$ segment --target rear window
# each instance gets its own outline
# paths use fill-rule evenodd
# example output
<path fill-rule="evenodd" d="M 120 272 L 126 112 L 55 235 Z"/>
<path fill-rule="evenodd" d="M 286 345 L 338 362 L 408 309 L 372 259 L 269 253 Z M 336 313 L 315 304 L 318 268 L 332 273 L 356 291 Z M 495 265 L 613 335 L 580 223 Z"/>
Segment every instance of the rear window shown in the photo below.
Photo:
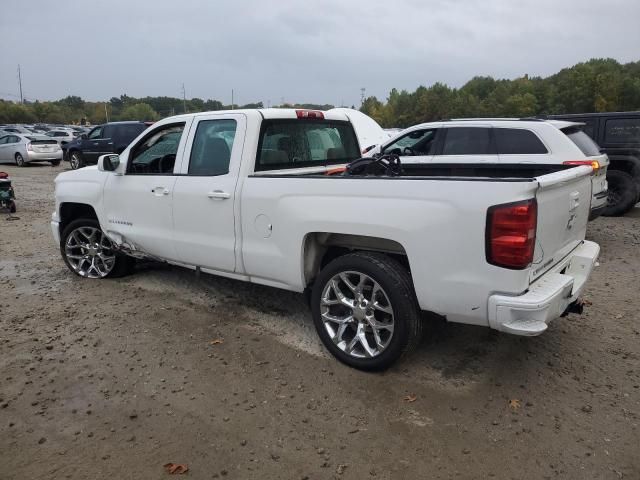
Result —
<path fill-rule="evenodd" d="M 529 130 L 523 129 L 499 128 L 494 128 L 498 154 L 544 154 L 549 153 L 547 149 L 538 137 L 534 133 Z"/>
<path fill-rule="evenodd" d="M 260 136 L 256 171 L 330 165 L 335 164 L 346 163 L 361 157 L 353 126 L 348 122 L 321 120 L 305 120 L 268 120 L 264 121 Z"/>
<path fill-rule="evenodd" d="M 495 154 L 491 145 L 490 133 L 490 129 L 485 127 L 453 127 L 448 128 L 444 145 L 442 155 L 470 155 Z"/>
<path fill-rule="evenodd" d="M 584 155 L 589 157 L 594 156 L 600 155 L 600 149 L 598 145 L 581 129 L 577 127 L 570 127 L 562 130 L 569 138 L 581 151 Z"/>
<path fill-rule="evenodd" d="M 640 118 L 630 118 L 626 119 L 615 119 L 607 120 L 605 126 L 605 141 L 609 143 L 640 143 Z"/>
<path fill-rule="evenodd" d="M 147 125 L 141 123 L 139 124 L 131 124 L 113 125 L 112 128 L 114 129 L 110 136 L 115 137 L 121 142 L 125 142 L 130 143 L 134 139 L 147 128 Z"/>

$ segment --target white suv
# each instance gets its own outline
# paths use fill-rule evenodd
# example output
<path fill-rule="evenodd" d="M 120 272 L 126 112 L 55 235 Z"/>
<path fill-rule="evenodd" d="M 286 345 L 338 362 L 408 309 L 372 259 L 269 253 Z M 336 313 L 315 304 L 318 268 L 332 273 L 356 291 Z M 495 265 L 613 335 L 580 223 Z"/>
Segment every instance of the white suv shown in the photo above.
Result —
<path fill-rule="evenodd" d="M 417 125 L 404 130 L 369 152 L 367 155 L 396 153 L 403 163 L 420 163 L 443 164 L 457 163 L 482 164 L 513 164 L 515 169 L 520 164 L 585 164 L 593 167 L 591 218 L 597 217 L 607 206 L 607 189 L 606 172 L 609 161 L 607 155 L 601 153 L 597 144 L 583 132 L 581 123 L 553 120 L 523 119 L 457 119 Z"/>

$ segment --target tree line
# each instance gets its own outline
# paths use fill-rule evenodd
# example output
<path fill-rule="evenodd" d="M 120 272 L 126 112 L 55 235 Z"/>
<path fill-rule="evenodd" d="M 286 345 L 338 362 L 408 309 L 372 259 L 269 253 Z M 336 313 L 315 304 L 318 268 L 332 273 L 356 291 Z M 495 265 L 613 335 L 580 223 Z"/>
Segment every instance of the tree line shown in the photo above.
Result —
<path fill-rule="evenodd" d="M 475 77 L 458 89 L 439 82 L 428 87 L 420 86 L 413 92 L 392 90 L 384 103 L 373 96 L 364 99 L 361 110 L 386 127 L 406 127 L 415 124 L 447 118 L 480 117 L 524 117 L 545 114 L 640 110 L 640 61 L 622 64 L 613 59 L 593 59 L 564 69 L 546 78 L 525 76 L 511 80 L 488 77 Z M 131 97 L 125 94 L 105 102 L 91 102 L 74 95 L 55 101 L 39 101 L 20 103 L 0 100 L 0 123 L 100 124 L 108 120 L 140 120 L 151 121 L 179 113 L 245 108 L 263 108 L 262 102 L 228 106 L 217 100 L 194 98 L 184 100 L 176 97 Z M 326 110 L 334 107 L 328 104 L 285 104 L 277 106 Z"/>
<path fill-rule="evenodd" d="M 420 86 L 414 92 L 392 89 L 385 103 L 374 97 L 367 97 L 360 110 L 377 120 L 383 127 L 406 127 L 420 123 L 449 118 L 492 117 L 525 117 L 548 114 L 553 114 L 640 110 L 640 61 L 622 64 L 613 59 L 592 59 L 586 62 L 577 64 L 545 78 L 525 76 L 511 80 L 477 76 L 459 88 L 452 88 L 442 83 L 436 83 L 429 87 Z"/>

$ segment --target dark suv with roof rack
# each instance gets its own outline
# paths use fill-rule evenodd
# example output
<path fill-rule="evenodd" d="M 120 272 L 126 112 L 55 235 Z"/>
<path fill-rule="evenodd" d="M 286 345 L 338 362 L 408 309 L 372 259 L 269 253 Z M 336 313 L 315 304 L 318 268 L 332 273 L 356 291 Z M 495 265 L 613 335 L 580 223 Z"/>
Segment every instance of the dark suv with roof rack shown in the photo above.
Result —
<path fill-rule="evenodd" d="M 97 163 L 98 157 L 105 154 L 113 153 L 120 154 L 131 142 L 135 138 L 147 128 L 150 123 L 137 121 L 123 121 L 121 122 L 111 122 L 95 127 L 87 133 L 68 143 L 64 147 L 66 151 L 64 156 L 65 160 L 69 161 L 72 169 L 77 169 L 87 165 Z"/>
<path fill-rule="evenodd" d="M 579 114 L 551 115 L 546 118 L 581 122 L 585 124 L 583 130 L 588 135 L 601 147 L 601 151 L 607 154 L 611 162 L 608 169 L 607 176 L 610 200 L 617 205 L 610 214 L 615 215 L 623 215 L 633 208 L 640 199 L 640 112 L 628 112 L 593 113 Z"/>

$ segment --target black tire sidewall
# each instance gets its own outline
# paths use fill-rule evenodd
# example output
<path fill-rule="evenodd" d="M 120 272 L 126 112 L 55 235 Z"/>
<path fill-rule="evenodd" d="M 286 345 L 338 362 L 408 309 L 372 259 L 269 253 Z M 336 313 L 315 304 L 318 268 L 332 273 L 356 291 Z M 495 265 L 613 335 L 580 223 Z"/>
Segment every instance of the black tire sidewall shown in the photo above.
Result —
<path fill-rule="evenodd" d="M 25 165 L 25 161 L 23 156 L 19 153 L 17 153 L 14 158 L 15 158 L 16 165 L 20 167 L 24 167 Z M 17 159 L 20 158 L 22 159 L 21 162 Z"/>
<path fill-rule="evenodd" d="M 631 175 L 625 172 L 617 170 L 609 170 L 607 173 L 607 181 L 611 190 L 612 184 L 619 193 L 620 197 L 620 201 L 614 205 L 607 204 L 602 213 L 603 216 L 618 216 L 623 215 L 633 208 L 637 201 L 639 193 L 638 186 Z"/>
<path fill-rule="evenodd" d="M 323 344 L 336 358 L 347 365 L 362 370 L 380 370 L 388 368 L 402 356 L 411 340 L 413 329 L 410 322 L 417 320 L 409 318 L 418 315 L 417 301 L 412 289 L 407 288 L 407 281 L 398 281 L 395 276 L 366 257 L 355 254 L 350 254 L 336 259 L 329 263 L 320 273 L 314 283 L 311 296 L 311 308 L 315 328 Z M 351 270 L 366 274 L 379 283 L 388 296 L 394 311 L 394 332 L 390 344 L 380 355 L 372 358 L 355 358 L 340 350 L 333 342 L 327 333 L 321 317 L 320 302 L 322 292 L 329 280 L 338 273 Z"/>

